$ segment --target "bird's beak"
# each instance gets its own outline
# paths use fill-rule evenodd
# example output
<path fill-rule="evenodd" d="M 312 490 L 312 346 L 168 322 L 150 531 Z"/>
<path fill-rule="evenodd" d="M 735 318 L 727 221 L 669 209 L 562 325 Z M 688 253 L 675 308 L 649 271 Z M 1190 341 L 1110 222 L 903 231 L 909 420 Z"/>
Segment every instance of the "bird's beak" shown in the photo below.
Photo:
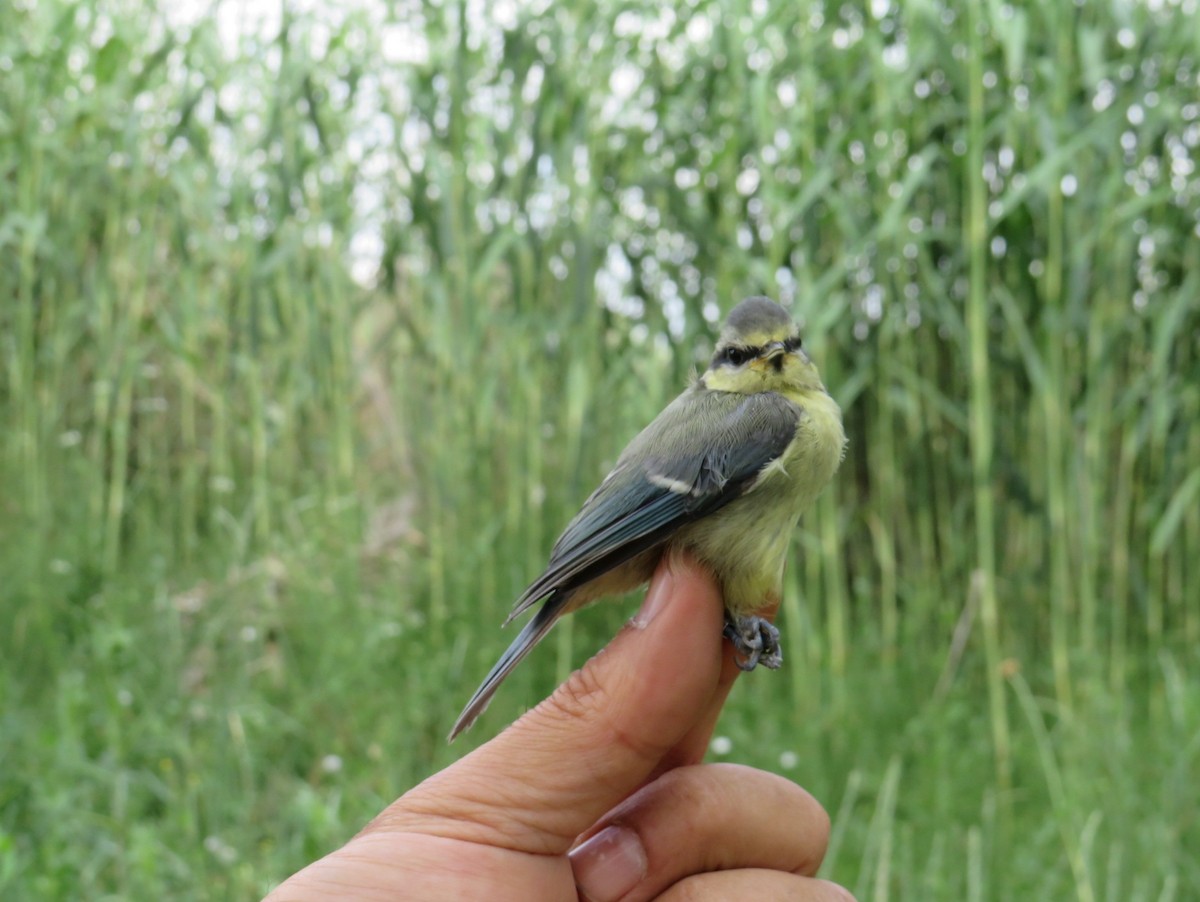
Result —
<path fill-rule="evenodd" d="M 784 360 L 787 350 L 783 342 L 779 341 L 773 341 L 763 346 L 757 358 L 750 364 L 754 369 L 762 372 L 766 372 L 772 369 L 776 372 L 780 372 L 784 364 Z"/>
<path fill-rule="evenodd" d="M 779 341 L 773 341 L 764 346 L 762 355 L 765 360 L 771 361 L 783 356 L 786 352 L 786 348 L 783 342 Z"/>

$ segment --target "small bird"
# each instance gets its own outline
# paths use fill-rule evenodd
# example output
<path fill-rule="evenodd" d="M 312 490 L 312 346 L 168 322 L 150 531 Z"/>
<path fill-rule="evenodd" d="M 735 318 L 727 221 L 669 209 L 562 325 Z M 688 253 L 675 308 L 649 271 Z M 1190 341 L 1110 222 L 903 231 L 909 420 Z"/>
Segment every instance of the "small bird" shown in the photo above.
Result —
<path fill-rule="evenodd" d="M 605 596 L 626 592 L 648 581 L 665 552 L 685 548 L 712 569 L 721 584 L 726 611 L 724 635 L 732 641 L 740 669 L 778 668 L 782 661 L 778 628 L 753 612 L 779 603 L 784 565 L 791 534 L 799 518 L 829 482 L 841 462 L 846 441 L 839 407 L 826 391 L 815 366 L 802 349 L 798 330 L 785 309 L 766 297 L 750 297 L 730 311 L 708 368 L 627 445 L 612 469 L 556 541 L 546 569 L 517 600 L 506 624 L 541 601 L 541 606 L 491 670 L 463 710 L 448 737 L 451 741 L 479 717 L 501 682 L 564 615 Z"/>

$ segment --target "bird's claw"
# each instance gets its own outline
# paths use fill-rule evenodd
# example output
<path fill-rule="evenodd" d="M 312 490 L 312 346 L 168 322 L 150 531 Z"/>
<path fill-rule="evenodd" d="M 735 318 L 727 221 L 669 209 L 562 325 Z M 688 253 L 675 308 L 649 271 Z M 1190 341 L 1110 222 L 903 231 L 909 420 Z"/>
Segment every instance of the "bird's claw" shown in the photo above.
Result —
<path fill-rule="evenodd" d="M 778 669 L 782 662 L 782 653 L 779 630 L 770 622 L 764 618 L 756 616 L 737 617 L 727 613 L 723 633 L 733 644 L 735 651 L 735 662 L 742 671 L 750 671 L 760 664 L 769 669 Z"/>

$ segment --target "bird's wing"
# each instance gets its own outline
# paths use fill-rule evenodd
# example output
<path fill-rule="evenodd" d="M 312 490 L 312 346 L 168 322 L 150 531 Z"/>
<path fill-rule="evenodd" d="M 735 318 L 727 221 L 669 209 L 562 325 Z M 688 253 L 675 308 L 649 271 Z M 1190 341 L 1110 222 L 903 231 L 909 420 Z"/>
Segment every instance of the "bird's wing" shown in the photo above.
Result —
<path fill-rule="evenodd" d="M 794 438 L 803 410 L 776 393 L 742 394 L 714 392 L 693 386 L 671 404 L 630 443 L 615 466 L 558 539 L 545 572 L 518 598 L 509 620 L 552 593 L 571 591 L 667 539 L 681 526 L 714 512 L 747 491 L 766 465 L 780 457 Z"/>

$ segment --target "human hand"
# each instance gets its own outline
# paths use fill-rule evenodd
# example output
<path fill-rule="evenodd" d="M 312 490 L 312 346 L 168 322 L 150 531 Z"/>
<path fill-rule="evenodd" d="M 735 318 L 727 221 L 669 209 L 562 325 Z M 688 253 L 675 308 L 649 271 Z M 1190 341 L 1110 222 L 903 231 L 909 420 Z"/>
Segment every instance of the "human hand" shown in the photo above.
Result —
<path fill-rule="evenodd" d="M 721 708 L 739 671 L 722 636 L 722 601 L 712 578 L 682 557 L 669 557 L 658 569 L 639 614 L 618 636 L 551 696 L 495 738 L 401 796 L 346 845 L 289 878 L 268 897 L 268 902 L 322 899 L 569 900 L 639 902 L 650 899 L 848 900 L 848 892 L 814 877 L 828 842 L 829 820 L 821 806 L 802 788 L 779 776 L 735 764 L 700 765 Z"/>

